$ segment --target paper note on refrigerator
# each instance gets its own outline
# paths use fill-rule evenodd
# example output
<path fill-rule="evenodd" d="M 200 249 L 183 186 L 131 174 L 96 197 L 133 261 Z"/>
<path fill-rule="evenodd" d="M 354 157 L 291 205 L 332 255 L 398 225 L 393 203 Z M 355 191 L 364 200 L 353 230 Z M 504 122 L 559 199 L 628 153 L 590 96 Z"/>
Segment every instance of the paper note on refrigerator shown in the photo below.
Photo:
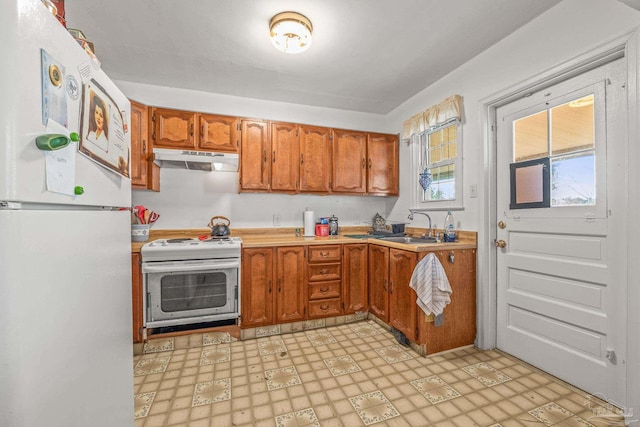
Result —
<path fill-rule="evenodd" d="M 65 147 L 54 151 L 43 151 L 45 154 L 46 187 L 48 191 L 74 196 L 75 180 L 75 164 L 77 147 L 75 143 L 71 143 Z M 69 135 L 68 129 L 53 120 L 50 117 L 47 124 L 46 132 L 50 134 L 58 134 Z"/>

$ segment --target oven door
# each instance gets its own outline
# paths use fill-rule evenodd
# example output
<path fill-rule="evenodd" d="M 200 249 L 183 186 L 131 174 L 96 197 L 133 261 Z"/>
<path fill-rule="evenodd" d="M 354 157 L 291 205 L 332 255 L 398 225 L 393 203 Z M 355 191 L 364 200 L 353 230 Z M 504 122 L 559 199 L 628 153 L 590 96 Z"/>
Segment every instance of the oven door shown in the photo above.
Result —
<path fill-rule="evenodd" d="M 236 259 L 230 260 L 202 260 L 155 262 L 143 263 L 144 285 L 146 293 L 146 327 L 172 326 L 237 318 L 239 314 L 238 305 L 238 291 L 240 262 Z"/>

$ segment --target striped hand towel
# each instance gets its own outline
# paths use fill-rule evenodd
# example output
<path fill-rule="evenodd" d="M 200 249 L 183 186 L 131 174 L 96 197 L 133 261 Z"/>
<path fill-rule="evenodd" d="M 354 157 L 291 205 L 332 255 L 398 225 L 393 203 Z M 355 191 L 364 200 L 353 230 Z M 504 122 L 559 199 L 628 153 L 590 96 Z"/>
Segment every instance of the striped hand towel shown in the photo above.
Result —
<path fill-rule="evenodd" d="M 432 314 L 436 316 L 442 313 L 445 306 L 451 301 L 450 297 L 452 290 L 443 267 L 434 253 L 429 253 L 415 266 L 410 282 L 410 286 L 417 294 L 416 304 L 428 315 Z"/>

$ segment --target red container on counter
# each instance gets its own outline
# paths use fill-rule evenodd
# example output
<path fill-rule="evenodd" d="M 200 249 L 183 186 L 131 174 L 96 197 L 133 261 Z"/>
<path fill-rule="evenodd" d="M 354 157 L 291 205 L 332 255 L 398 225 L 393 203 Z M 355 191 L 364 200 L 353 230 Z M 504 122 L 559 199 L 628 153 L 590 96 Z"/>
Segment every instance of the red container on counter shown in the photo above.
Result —
<path fill-rule="evenodd" d="M 329 225 L 327 224 L 316 224 L 315 235 L 318 236 L 328 236 L 329 234 Z"/>

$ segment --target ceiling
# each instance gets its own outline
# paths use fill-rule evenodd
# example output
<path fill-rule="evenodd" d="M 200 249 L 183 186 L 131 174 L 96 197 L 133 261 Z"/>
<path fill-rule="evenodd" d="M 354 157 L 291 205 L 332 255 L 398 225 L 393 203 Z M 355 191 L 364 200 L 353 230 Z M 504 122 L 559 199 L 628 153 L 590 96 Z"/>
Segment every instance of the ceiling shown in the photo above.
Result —
<path fill-rule="evenodd" d="M 386 114 L 403 102 L 561 1 L 558 0 L 297 0 L 99 0 L 65 0 L 67 27 L 81 29 L 94 46 L 103 68 L 113 79 L 259 99 L 380 114 Z M 268 23 L 274 14 L 291 10 L 301 13 L 311 20 L 313 27 L 313 43 L 306 52 L 295 55 L 279 52 L 270 44 Z"/>

